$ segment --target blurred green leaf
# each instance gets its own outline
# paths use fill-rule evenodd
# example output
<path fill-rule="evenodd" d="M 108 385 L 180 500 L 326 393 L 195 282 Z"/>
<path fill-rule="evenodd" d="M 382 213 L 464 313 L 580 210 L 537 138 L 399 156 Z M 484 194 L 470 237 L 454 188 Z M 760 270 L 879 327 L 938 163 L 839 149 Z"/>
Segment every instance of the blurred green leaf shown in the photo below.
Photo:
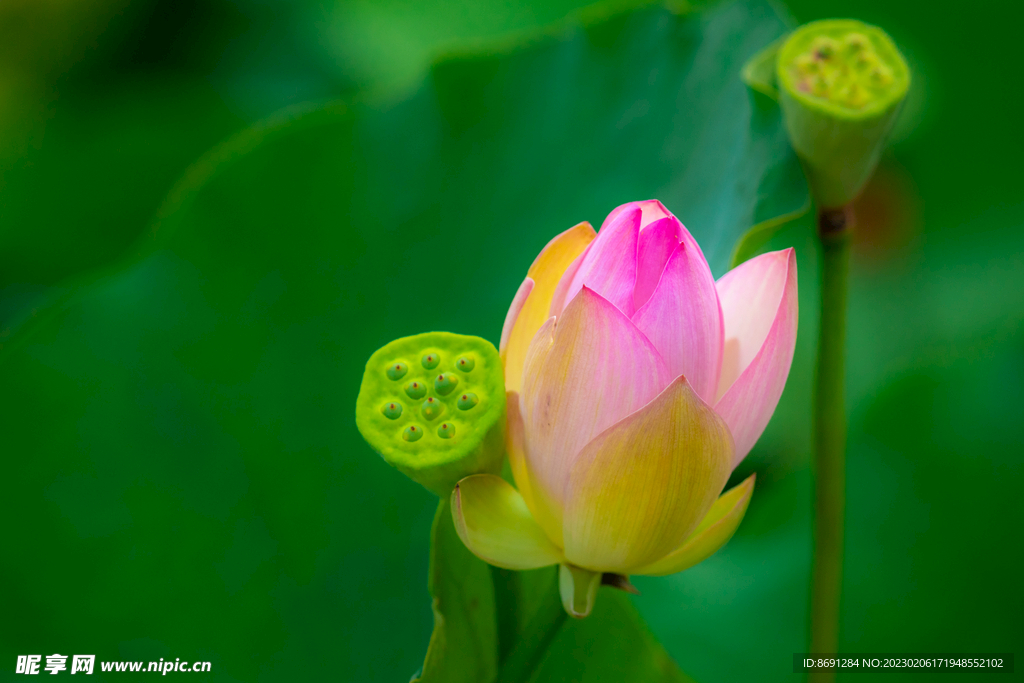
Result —
<path fill-rule="evenodd" d="M 262 0 L 9 0 L 0 6 L 0 339 L 37 309 L 66 292 L 68 285 L 118 262 L 135 258 L 132 246 L 149 243 L 145 230 L 168 189 L 197 157 L 228 136 L 283 106 L 308 99 L 335 97 L 346 88 L 345 67 L 309 37 L 313 28 L 295 26 L 310 10 L 306 3 L 267 3 Z"/>
<path fill-rule="evenodd" d="M 0 290 L 14 282 L 51 285 L 89 268 L 108 265 L 136 241 L 169 188 L 194 159 L 242 123 L 228 111 L 208 84 L 181 79 L 164 79 L 156 83 L 140 80 L 93 87 L 86 92 L 68 92 L 56 103 L 53 118 L 44 123 L 29 142 L 21 141 L 29 149 L 0 149 Z M 30 122 L 0 119 L 0 130 L 9 134 L 8 145 L 20 142 L 12 129 Z"/>
<path fill-rule="evenodd" d="M 418 92 L 399 102 L 338 104 L 289 113 L 227 142 L 192 167 L 159 212 L 154 250 L 26 322 L 0 349 L 0 425 L 13 458 L 2 486 L 0 513 L 17 521 L 2 552 L 5 626 L 0 626 L 0 657 L 65 642 L 89 642 L 103 659 L 182 657 L 211 660 L 217 680 L 327 677 L 342 669 L 352 680 L 396 680 L 420 666 L 432 618 L 422 590 L 432 498 L 373 456 L 354 430 L 353 408 L 365 359 L 386 340 L 436 327 L 497 338 L 507 306 L 533 257 L 553 235 L 585 218 L 597 224 L 619 202 L 658 196 L 687 223 L 719 275 L 727 268 L 735 240 L 766 215 L 767 187 L 803 201 L 803 178 L 780 173 L 792 157 L 777 115 L 758 108 L 738 76 L 745 59 L 786 29 L 769 3 L 748 0 L 689 16 L 652 6 L 570 22 L 513 50 L 457 56 L 437 65 Z M 621 595 L 602 590 L 596 614 L 560 634 L 550 680 L 606 680 L 625 666 L 678 675 Z"/>
<path fill-rule="evenodd" d="M 467 550 L 455 531 L 449 499 L 445 496 L 439 503 L 431 531 L 430 569 L 428 585 L 433 600 L 434 626 L 421 675 L 412 680 L 426 683 L 478 683 L 493 680 L 498 668 L 498 636 L 493 585 L 489 566 Z"/>
<path fill-rule="evenodd" d="M 336 63 L 345 65 L 351 78 L 364 87 L 413 87 L 430 62 L 438 53 L 469 41 L 484 44 L 497 38 L 504 39 L 512 32 L 528 32 L 562 19 L 571 12 L 589 4 L 586 0 L 552 0 L 519 2 L 506 0 L 359 0 L 349 0 L 328 5 L 326 13 L 318 6 L 316 26 L 318 42 L 331 52 Z"/>
<path fill-rule="evenodd" d="M 729 267 L 734 267 L 763 251 L 767 243 L 778 230 L 807 213 L 812 205 L 805 183 L 804 171 L 796 158 L 788 155 L 766 170 L 757 188 L 757 202 L 754 219 L 757 223 L 738 238 L 733 249 Z M 760 93 L 751 93 L 751 100 L 758 111 L 778 109 L 776 103 Z"/>
<path fill-rule="evenodd" d="M 692 683 L 691 679 L 680 672 L 679 668 L 654 637 L 626 594 L 610 588 L 601 588 L 591 616 L 581 620 L 569 620 L 558 635 L 531 683 L 571 681 L 582 683 L 619 683 L 625 681 L 660 683 Z"/>

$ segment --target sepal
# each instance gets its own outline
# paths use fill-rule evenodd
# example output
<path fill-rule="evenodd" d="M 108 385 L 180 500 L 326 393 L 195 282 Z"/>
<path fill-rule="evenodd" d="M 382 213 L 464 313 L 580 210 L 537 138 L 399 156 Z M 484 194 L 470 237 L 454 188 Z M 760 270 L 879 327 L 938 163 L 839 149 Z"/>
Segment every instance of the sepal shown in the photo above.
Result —
<path fill-rule="evenodd" d="M 466 547 L 481 559 L 495 566 L 515 570 L 529 570 L 556 564 L 564 560 L 562 553 L 548 538 L 532 516 L 519 492 L 498 475 L 481 474 L 468 477 L 458 483 L 451 495 L 452 514 L 456 530 Z"/>
<path fill-rule="evenodd" d="M 591 613 L 596 597 L 597 590 L 601 584 L 602 573 L 583 569 L 567 563 L 560 566 L 559 575 L 559 588 L 563 605 L 567 613 L 574 618 L 581 619 L 586 617 Z"/>

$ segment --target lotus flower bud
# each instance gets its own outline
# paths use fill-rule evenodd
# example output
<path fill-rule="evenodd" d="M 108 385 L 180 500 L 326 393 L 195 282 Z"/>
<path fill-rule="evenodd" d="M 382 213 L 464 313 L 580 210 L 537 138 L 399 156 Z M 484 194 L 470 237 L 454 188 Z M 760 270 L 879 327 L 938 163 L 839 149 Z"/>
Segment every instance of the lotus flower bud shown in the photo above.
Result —
<path fill-rule="evenodd" d="M 505 408 L 506 401 L 502 365 L 494 345 L 481 338 L 442 332 L 432 332 L 394 340 L 375 352 L 367 362 L 356 406 L 356 424 L 366 441 L 390 464 L 438 495 L 448 496 L 458 480 L 473 474 L 499 472 L 504 454 Z"/>
<path fill-rule="evenodd" d="M 455 529 L 467 547 L 481 559 L 506 569 L 523 570 L 559 564 L 559 591 L 566 611 L 578 619 L 590 614 L 601 584 L 629 590 L 628 575 L 660 576 L 682 571 L 706 559 L 728 541 L 743 517 L 755 484 L 753 477 L 722 493 L 731 472 L 751 449 L 769 421 L 785 385 L 794 352 L 798 312 L 796 257 L 792 249 L 757 256 L 715 281 L 700 247 L 682 223 L 656 200 L 624 204 L 609 215 L 598 234 L 585 222 L 555 237 L 536 258 L 510 306 L 500 343 L 507 394 L 507 450 L 515 487 L 499 476 L 480 474 L 459 481 L 450 498 Z"/>

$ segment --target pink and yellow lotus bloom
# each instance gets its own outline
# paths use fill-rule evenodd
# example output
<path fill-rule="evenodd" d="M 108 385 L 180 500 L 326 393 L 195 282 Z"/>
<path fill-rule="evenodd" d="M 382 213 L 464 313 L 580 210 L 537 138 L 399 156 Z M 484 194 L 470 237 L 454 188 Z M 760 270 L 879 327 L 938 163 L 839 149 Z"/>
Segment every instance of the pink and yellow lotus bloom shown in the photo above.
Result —
<path fill-rule="evenodd" d="M 716 282 L 699 246 L 680 221 L 656 200 L 626 204 L 613 210 L 597 233 L 585 222 L 555 237 L 535 259 L 507 314 L 499 350 L 504 361 L 507 398 L 507 450 L 516 488 L 496 475 L 482 474 L 461 479 L 452 494 L 453 517 L 460 537 L 472 553 L 494 565 L 519 571 L 560 564 L 560 589 L 567 612 L 581 618 L 589 613 L 602 578 L 625 586 L 627 575 L 664 575 L 682 571 L 708 558 L 730 539 L 743 517 L 753 489 L 753 476 L 722 495 L 730 474 L 758 440 L 775 409 L 789 373 L 797 330 L 797 272 L 793 249 L 765 254 L 739 265 Z"/>

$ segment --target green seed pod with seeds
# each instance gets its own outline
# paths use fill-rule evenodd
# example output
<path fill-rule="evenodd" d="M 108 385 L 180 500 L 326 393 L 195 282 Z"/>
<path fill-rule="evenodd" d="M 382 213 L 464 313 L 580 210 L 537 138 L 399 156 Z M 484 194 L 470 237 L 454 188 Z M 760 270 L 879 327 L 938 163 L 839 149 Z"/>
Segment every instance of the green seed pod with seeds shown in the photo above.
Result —
<path fill-rule="evenodd" d="M 497 351 L 491 343 L 481 338 L 442 332 L 431 332 L 395 340 L 375 352 L 367 362 L 356 406 L 356 422 L 362 436 L 387 462 L 438 495 L 448 496 L 457 481 L 472 474 L 500 472 L 504 455 L 505 397 L 503 368 Z"/>
<path fill-rule="evenodd" d="M 753 88 L 778 99 L 792 145 L 803 163 L 812 192 L 820 208 L 833 209 L 843 207 L 856 197 L 872 174 L 906 96 L 910 82 L 910 71 L 903 57 L 889 36 L 880 28 L 849 19 L 812 21 L 772 44 L 753 57 L 743 69 L 743 78 Z"/>
<path fill-rule="evenodd" d="M 803 162 L 815 197 L 821 207 L 838 208 L 850 202 L 860 191 L 873 172 L 889 132 L 894 124 L 910 83 L 910 72 L 899 50 L 882 29 L 854 20 L 823 20 L 804 25 L 789 36 L 779 50 L 775 66 L 780 102 L 792 144 Z"/>

